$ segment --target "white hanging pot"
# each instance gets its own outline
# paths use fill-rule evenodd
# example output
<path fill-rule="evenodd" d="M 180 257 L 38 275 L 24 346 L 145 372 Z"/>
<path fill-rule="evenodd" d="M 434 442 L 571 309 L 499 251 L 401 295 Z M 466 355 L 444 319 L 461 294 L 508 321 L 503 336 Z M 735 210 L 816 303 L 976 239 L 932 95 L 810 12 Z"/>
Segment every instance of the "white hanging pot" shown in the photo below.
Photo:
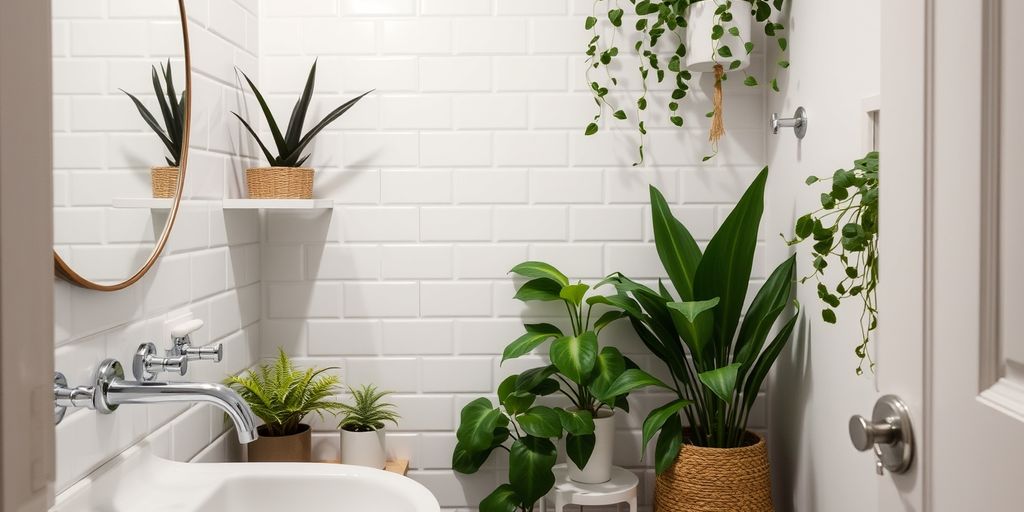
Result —
<path fill-rule="evenodd" d="M 586 484 L 596 484 L 608 482 L 611 478 L 615 431 L 615 411 L 601 410 L 594 419 L 595 427 L 595 445 L 594 450 L 585 467 L 580 469 L 570 460 L 568 464 L 569 478 L 573 481 Z"/>
<path fill-rule="evenodd" d="M 341 432 L 341 463 L 383 469 L 386 464 L 386 439 L 384 429 L 361 432 L 347 430 L 342 427 Z"/>
<path fill-rule="evenodd" d="M 712 40 L 713 27 L 719 19 L 715 12 L 719 5 L 725 5 L 725 0 L 704 0 L 689 6 L 685 12 L 687 24 L 686 33 L 686 43 L 687 51 L 685 61 L 685 68 L 692 72 L 713 72 L 716 64 L 721 64 L 725 72 L 742 70 L 750 65 L 750 56 L 745 50 L 744 41 L 751 41 L 753 35 L 751 31 L 752 20 L 751 5 L 747 0 L 733 0 L 729 11 L 733 17 L 730 22 L 721 22 L 724 32 L 720 40 Z M 728 46 L 732 54 L 732 57 L 722 57 L 717 53 L 722 46 Z M 736 27 L 739 31 L 739 37 L 730 34 L 729 29 Z M 739 60 L 740 66 L 730 70 L 731 62 Z"/>

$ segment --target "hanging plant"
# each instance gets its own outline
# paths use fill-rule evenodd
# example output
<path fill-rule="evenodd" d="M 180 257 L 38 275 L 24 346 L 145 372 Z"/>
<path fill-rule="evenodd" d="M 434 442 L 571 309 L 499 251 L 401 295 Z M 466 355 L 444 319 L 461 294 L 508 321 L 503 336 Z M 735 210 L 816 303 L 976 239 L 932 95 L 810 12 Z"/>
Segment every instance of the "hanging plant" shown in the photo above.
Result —
<path fill-rule="evenodd" d="M 628 121 L 632 115 L 640 135 L 637 166 L 643 163 L 646 131 L 644 114 L 652 103 L 651 79 L 660 84 L 667 80 L 675 86 L 666 100 L 670 124 L 683 127 L 686 122 L 680 110 L 680 103 L 688 94 L 695 73 L 713 72 L 715 77 L 713 104 L 706 116 L 712 119 L 710 134 L 711 154 L 704 157 L 705 162 L 717 154 L 719 140 L 725 135 L 722 83 L 733 73 L 742 73 L 744 85 L 755 87 L 760 84 L 758 78 L 746 71 L 755 45 L 751 40 L 753 20 L 760 25 L 769 40 L 774 40 L 785 53 L 789 42 L 782 34 L 784 28 L 774 15 L 783 9 L 784 0 L 595 0 L 593 12 L 585 21 L 585 27 L 593 33 L 587 49 L 587 80 L 598 108 L 596 114 L 585 130 L 586 135 L 593 135 L 600 130 L 600 121 L 610 112 L 614 119 Z M 623 54 L 616 42 L 616 33 L 624 24 L 625 11 L 620 5 L 627 1 L 637 16 L 634 27 L 639 37 L 630 50 L 640 58 L 638 72 L 642 86 L 640 96 L 635 99 L 635 107 L 617 104 L 609 95 L 610 89 L 620 84 L 611 65 Z M 770 85 L 773 90 L 779 91 L 777 78 L 771 78 Z M 778 68 L 788 68 L 789 62 L 783 59 L 778 62 Z M 612 29 L 609 37 L 601 34 L 610 25 Z"/>
<path fill-rule="evenodd" d="M 879 152 L 872 152 L 854 163 L 854 168 L 849 170 L 839 169 L 830 177 L 820 178 L 812 175 L 805 181 L 809 185 L 831 182 L 830 191 L 820 195 L 821 208 L 799 218 L 795 226 L 795 237 L 787 242 L 791 246 L 807 240 L 813 241 L 814 261 L 812 274 L 802 278 L 801 284 L 814 277 L 817 282 L 817 293 L 823 303 L 822 318 L 826 323 L 836 324 L 836 310 L 844 300 L 855 300 L 861 303 L 861 342 L 854 350 L 860 361 L 856 371 L 860 376 L 866 361 L 873 372 L 874 363 L 868 351 L 869 335 L 878 325 L 876 294 L 878 278 Z M 836 285 L 826 284 L 825 268 L 838 264 L 843 268 L 842 278 Z"/>

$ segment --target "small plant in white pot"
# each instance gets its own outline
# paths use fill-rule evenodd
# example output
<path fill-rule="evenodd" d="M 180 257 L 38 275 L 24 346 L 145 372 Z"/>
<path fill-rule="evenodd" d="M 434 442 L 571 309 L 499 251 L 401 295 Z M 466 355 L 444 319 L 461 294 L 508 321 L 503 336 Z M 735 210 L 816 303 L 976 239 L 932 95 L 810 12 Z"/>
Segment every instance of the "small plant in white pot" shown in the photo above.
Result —
<path fill-rule="evenodd" d="M 310 156 L 305 150 L 320 132 L 340 117 L 371 91 L 364 93 L 334 109 L 303 135 L 303 126 L 312 98 L 317 66 L 315 61 L 311 68 L 302 94 L 294 106 L 285 130 L 283 133 L 262 94 L 247 75 L 242 74 L 257 99 L 269 127 L 277 154 L 275 155 L 262 140 L 250 124 L 237 113 L 232 112 L 257 142 L 271 167 L 251 168 L 246 171 L 246 179 L 249 197 L 261 199 L 312 199 L 314 169 L 303 166 Z"/>
<path fill-rule="evenodd" d="M 364 385 L 358 388 L 350 388 L 353 404 L 342 404 L 339 410 L 344 416 L 339 425 L 341 432 L 341 463 L 346 464 L 372 467 L 382 469 L 386 463 L 386 449 L 385 424 L 389 422 L 397 426 L 399 417 L 393 404 L 381 401 L 391 392 L 381 391 L 372 385 Z"/>

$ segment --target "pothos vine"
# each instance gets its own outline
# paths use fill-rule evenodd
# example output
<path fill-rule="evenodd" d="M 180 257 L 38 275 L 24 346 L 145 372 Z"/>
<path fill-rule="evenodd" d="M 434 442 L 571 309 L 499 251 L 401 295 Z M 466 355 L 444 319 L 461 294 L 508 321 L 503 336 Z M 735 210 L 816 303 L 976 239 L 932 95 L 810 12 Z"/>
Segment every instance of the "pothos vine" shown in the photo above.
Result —
<path fill-rule="evenodd" d="M 738 70 L 743 65 L 738 52 L 752 53 L 756 46 L 734 21 L 733 1 L 749 3 L 754 19 L 761 24 L 767 37 L 775 40 L 784 53 L 789 43 L 783 35 L 784 26 L 772 18 L 784 8 L 784 0 L 594 0 L 592 14 L 585 20 L 585 28 L 591 31 L 592 37 L 588 44 L 586 78 L 597 107 L 597 113 L 585 129 L 585 135 L 595 135 L 600 129 L 600 122 L 609 111 L 616 120 L 629 121 L 630 116 L 625 109 L 609 99 L 609 87 L 619 86 L 619 80 L 610 67 L 622 53 L 616 43 L 617 31 L 623 26 L 625 14 L 622 4 L 628 2 L 637 17 L 634 28 L 640 36 L 631 48 L 641 61 L 637 69 L 641 82 L 640 94 L 636 99 L 632 118 L 639 132 L 638 160 L 633 165 L 641 165 L 645 158 L 644 151 L 647 132 L 644 114 L 650 106 L 650 82 L 652 71 L 658 84 L 670 79 L 674 81 L 674 87 L 667 102 L 669 122 L 676 127 L 684 127 L 685 121 L 679 104 L 689 93 L 693 73 L 684 66 L 687 49 L 683 30 L 687 28 L 686 10 L 692 5 L 701 2 L 712 2 L 716 5 L 711 35 L 713 52 L 711 57 L 715 63 L 716 86 L 714 108 L 705 115 L 712 119 L 711 153 L 704 157 L 704 162 L 718 154 L 718 139 L 724 134 L 721 94 L 721 83 L 729 78 L 728 72 Z M 758 78 L 742 69 L 745 85 L 755 87 L 759 85 Z M 743 49 L 734 48 L 723 42 L 726 34 L 740 40 Z M 610 36 L 603 36 L 600 31 L 605 29 L 600 20 L 604 20 L 612 27 Z M 659 48 L 659 43 L 669 39 L 674 48 Z M 778 68 L 788 68 L 789 62 L 784 59 L 777 61 Z M 772 90 L 779 91 L 777 77 L 770 80 Z M 603 78 L 596 78 L 592 75 L 603 68 Z M 660 57 L 668 52 L 667 64 L 663 64 Z"/>

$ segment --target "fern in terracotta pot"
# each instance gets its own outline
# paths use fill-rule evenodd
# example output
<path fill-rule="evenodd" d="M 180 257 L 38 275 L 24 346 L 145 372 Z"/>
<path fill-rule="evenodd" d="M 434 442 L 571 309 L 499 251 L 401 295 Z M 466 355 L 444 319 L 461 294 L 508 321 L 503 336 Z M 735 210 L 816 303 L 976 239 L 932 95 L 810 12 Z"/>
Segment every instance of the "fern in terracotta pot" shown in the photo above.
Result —
<path fill-rule="evenodd" d="M 332 398 L 338 393 L 339 377 L 325 373 L 336 368 L 332 367 L 319 369 L 311 368 L 303 370 L 295 366 L 281 348 L 273 364 L 263 363 L 241 375 L 228 377 L 224 383 L 241 395 L 248 403 L 254 414 L 265 423 L 258 428 L 259 439 L 248 445 L 248 461 L 253 462 L 307 462 L 311 460 L 311 427 L 302 421 L 310 414 L 334 413 L 343 406 Z"/>
<path fill-rule="evenodd" d="M 232 112 L 256 141 L 271 167 L 250 169 L 245 173 L 249 197 L 261 199 L 312 199 L 314 169 L 304 166 L 310 155 L 304 151 L 319 133 L 349 110 L 372 90 L 362 94 L 336 108 L 303 134 L 305 120 L 312 98 L 316 75 L 317 63 L 313 62 L 302 94 L 294 106 L 286 127 L 283 132 L 263 96 L 252 80 L 243 71 L 242 74 L 255 96 L 267 121 L 271 133 L 276 154 L 263 141 L 250 124 L 237 113 Z"/>
<path fill-rule="evenodd" d="M 393 404 L 381 401 L 391 393 L 380 390 L 372 385 L 365 385 L 358 388 L 350 388 L 352 404 L 342 404 L 339 408 L 343 418 L 339 425 L 341 432 L 341 462 L 347 464 L 374 467 L 380 469 L 386 465 L 386 448 L 385 425 L 391 423 L 397 426 L 399 417 Z"/>
<path fill-rule="evenodd" d="M 154 93 L 159 106 L 164 127 L 138 97 L 121 89 L 133 102 L 143 120 L 159 138 L 167 150 L 169 156 L 165 156 L 166 166 L 152 166 L 151 171 L 153 198 L 172 198 L 176 194 L 180 170 L 180 162 L 184 144 L 184 137 L 187 120 L 185 118 L 187 91 L 183 90 L 179 98 L 176 92 L 169 59 L 166 66 L 161 62 L 159 74 L 155 66 L 152 67 L 152 81 Z M 165 85 L 160 85 L 162 76 Z"/>

